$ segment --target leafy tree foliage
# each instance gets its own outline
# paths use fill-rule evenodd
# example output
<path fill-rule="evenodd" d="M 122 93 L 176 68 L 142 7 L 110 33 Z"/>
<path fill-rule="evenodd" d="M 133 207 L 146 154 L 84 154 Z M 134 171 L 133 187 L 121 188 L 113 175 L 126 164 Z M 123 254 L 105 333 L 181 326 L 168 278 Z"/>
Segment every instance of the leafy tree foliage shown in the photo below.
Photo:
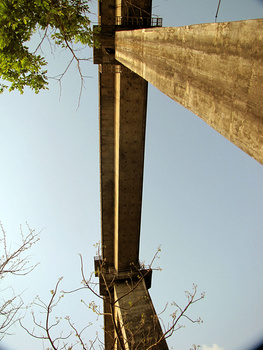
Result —
<path fill-rule="evenodd" d="M 64 48 L 68 48 L 74 56 L 74 52 L 71 44 L 79 42 L 87 45 L 92 46 L 93 42 L 92 30 L 90 26 L 90 21 L 87 15 L 89 12 L 88 0 L 0 0 L 0 79 L 0 93 L 7 89 L 11 91 L 17 88 L 22 94 L 26 85 L 37 93 L 42 89 L 47 89 L 47 72 L 46 67 L 47 63 L 43 57 L 37 53 L 39 47 L 44 39 L 48 38 L 51 42 Z M 32 36 L 39 29 L 42 33 L 41 41 L 35 52 L 30 52 L 28 43 Z M 3 82 L 9 82 L 9 86 Z"/>

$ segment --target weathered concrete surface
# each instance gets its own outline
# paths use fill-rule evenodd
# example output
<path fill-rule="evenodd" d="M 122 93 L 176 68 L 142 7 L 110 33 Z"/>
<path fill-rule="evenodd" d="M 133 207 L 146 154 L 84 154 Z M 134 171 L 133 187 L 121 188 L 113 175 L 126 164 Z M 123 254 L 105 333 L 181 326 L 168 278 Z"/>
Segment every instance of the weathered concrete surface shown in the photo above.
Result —
<path fill-rule="evenodd" d="M 132 350 L 137 349 L 143 350 L 147 349 L 152 345 L 156 344 L 152 349 L 161 350 L 169 350 L 165 340 L 161 338 L 163 335 L 158 318 L 143 279 L 138 283 L 129 281 L 117 282 L 114 287 L 114 297 L 116 301 L 116 313 L 115 318 L 118 322 L 119 328 L 122 334 L 122 338 L 125 349 Z"/>
<path fill-rule="evenodd" d="M 133 31 L 116 32 L 115 47 L 117 60 L 144 78 L 167 95 L 196 114 L 216 130 L 263 165 L 263 39 L 263 19 L 233 22 L 204 24 L 175 28 L 162 28 L 144 29 Z"/>

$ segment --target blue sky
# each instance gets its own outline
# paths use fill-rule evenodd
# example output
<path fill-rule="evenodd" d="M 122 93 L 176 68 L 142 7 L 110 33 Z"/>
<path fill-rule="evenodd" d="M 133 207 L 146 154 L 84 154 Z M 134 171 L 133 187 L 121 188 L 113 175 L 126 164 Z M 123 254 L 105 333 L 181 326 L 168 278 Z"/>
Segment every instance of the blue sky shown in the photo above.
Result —
<path fill-rule="evenodd" d="M 201 326 L 188 324 L 167 342 L 171 348 L 188 349 L 194 344 L 201 344 L 204 349 L 244 350 L 262 337 L 263 283 L 262 229 L 263 225 L 263 167 L 213 130 L 197 117 L 150 86 L 148 104 L 140 259 L 150 262 L 160 244 L 162 251 L 156 265 L 162 268 L 161 272 L 154 272 L 152 287 L 150 291 L 157 313 L 162 310 L 167 302 L 175 301 L 183 306 L 186 301 L 183 291 L 191 289 L 193 283 L 198 284 L 199 293 L 206 291 L 206 298 L 190 310 L 190 315 L 203 318 L 204 322 Z M 40 242 L 32 249 L 31 261 L 41 263 L 29 276 L 8 280 L 4 286 L 11 284 L 18 293 L 23 291 L 23 297 L 28 303 L 37 295 L 47 301 L 58 278 L 64 276 L 61 288 L 68 290 L 79 286 L 81 279 L 78 253 L 83 254 L 87 276 L 93 269 L 94 244 L 100 241 L 99 144 L 97 67 L 89 62 L 83 68 L 85 74 L 93 77 L 86 80 L 80 106 L 77 110 L 80 81 L 74 66 L 62 82 L 61 97 L 59 86 L 55 81 L 51 81 L 49 90 L 35 95 L 27 90 L 23 96 L 15 92 L 0 95 L 0 219 L 6 230 L 10 244 L 19 241 L 19 225 L 27 222 L 37 230 L 43 229 Z M 179 2 L 172 0 L 154 1 L 153 12 L 163 18 L 163 26 L 179 26 L 214 21 L 218 0 L 186 0 Z M 259 0 L 222 0 L 218 21 L 242 20 L 263 17 L 263 3 Z M 80 327 L 95 317 L 80 302 L 81 297 L 88 301 L 95 299 L 89 294 L 82 294 L 67 298 L 58 310 L 59 315 L 69 315 Z M 42 343 L 29 337 L 17 327 L 13 336 L 4 339 L 7 349 L 20 350 L 42 349 Z M 50 75 L 56 75 L 62 71 L 68 59 L 66 54 L 57 50 L 55 57 L 49 54 L 50 48 L 46 46 Z M 87 338 L 92 339 L 100 323 L 96 323 L 87 333 Z M 162 320 L 167 324 L 172 310 L 170 305 Z M 82 54 L 89 57 L 93 54 L 90 49 L 85 49 Z M 30 316 L 25 321 L 30 328 Z M 93 7 L 95 13 L 97 4 L 94 0 Z"/>

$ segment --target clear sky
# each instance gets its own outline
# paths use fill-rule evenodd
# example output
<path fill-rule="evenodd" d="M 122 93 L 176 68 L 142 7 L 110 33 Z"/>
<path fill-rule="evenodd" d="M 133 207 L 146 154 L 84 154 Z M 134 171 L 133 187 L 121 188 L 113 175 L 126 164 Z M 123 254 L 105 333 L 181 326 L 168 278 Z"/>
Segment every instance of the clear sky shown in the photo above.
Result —
<path fill-rule="evenodd" d="M 167 302 L 175 301 L 183 306 L 186 301 L 183 291 L 191 289 L 193 283 L 198 284 L 199 293 L 206 291 L 206 298 L 192 308 L 190 314 L 203 319 L 204 323 L 200 326 L 188 324 L 167 342 L 173 349 L 188 349 L 194 344 L 201 344 L 203 349 L 245 350 L 263 337 L 262 313 L 263 309 L 263 257 L 262 253 L 263 239 L 263 167 L 213 130 L 197 117 L 155 89 L 151 85 L 149 89 L 140 258 L 149 263 L 159 244 L 162 250 L 156 265 L 163 267 L 161 272 L 154 272 L 152 287 L 150 291 L 157 313 L 162 310 Z M 12 279 L 8 281 L 18 293 L 23 291 L 24 302 L 30 302 L 37 295 L 47 301 L 58 278 L 64 276 L 61 288 L 67 290 L 79 287 L 81 279 L 78 253 L 83 254 L 87 275 L 93 271 L 94 244 L 100 240 L 99 143 L 97 66 L 89 62 L 83 66 L 84 74 L 92 77 L 86 80 L 80 106 L 77 110 L 80 83 L 76 68 L 72 68 L 67 76 L 63 79 L 61 97 L 59 87 L 55 81 L 51 81 L 49 90 L 35 95 L 27 90 L 23 96 L 15 92 L 0 95 L 0 219 L 7 232 L 9 243 L 19 241 L 19 225 L 27 222 L 38 231 L 45 228 L 41 234 L 41 239 L 32 250 L 32 262 L 41 263 L 29 276 Z M 218 0 L 155 0 L 153 4 L 153 13 L 163 18 L 163 26 L 178 26 L 208 22 L 213 22 Z M 263 17 L 263 0 L 222 0 L 218 21 L 227 21 L 258 18 Z M 69 315 L 79 325 L 84 325 L 95 317 L 80 302 L 81 297 L 90 302 L 94 297 L 90 293 L 66 297 L 57 315 Z M 43 348 L 41 342 L 29 337 L 17 327 L 13 335 L 5 338 L 4 343 L 8 350 L 39 350 Z M 54 56 L 50 54 L 50 48 L 46 46 L 50 77 L 62 72 L 69 58 L 65 53 L 57 51 Z M 103 319 L 87 332 L 87 339 L 92 339 L 102 323 Z M 168 305 L 168 311 L 163 316 L 164 324 L 168 322 L 172 309 Z M 92 51 L 85 48 L 83 55 L 90 58 Z M 32 325 L 29 314 L 25 321 L 28 327 Z M 96 1 L 91 9 L 96 13 Z"/>

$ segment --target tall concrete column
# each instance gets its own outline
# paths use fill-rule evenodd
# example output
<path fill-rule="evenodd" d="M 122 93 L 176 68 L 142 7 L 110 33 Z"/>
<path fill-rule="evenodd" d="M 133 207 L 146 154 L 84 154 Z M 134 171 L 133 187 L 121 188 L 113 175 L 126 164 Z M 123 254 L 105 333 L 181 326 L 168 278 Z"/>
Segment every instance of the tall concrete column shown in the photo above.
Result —
<path fill-rule="evenodd" d="M 116 314 L 115 318 L 119 329 L 122 335 L 121 339 L 123 347 L 128 350 L 145 350 L 152 346 L 157 350 L 168 350 L 168 348 L 161 329 L 158 317 L 154 309 L 150 296 L 146 287 L 144 279 L 141 279 L 139 283 L 138 280 L 121 281 L 114 284 L 114 299 L 117 301 L 115 306 Z"/>
<path fill-rule="evenodd" d="M 158 315 L 157 315 L 150 297 L 148 290 L 151 286 L 152 270 L 143 268 L 117 273 L 115 270 L 108 270 L 103 260 L 96 256 L 95 261 L 95 274 L 99 279 L 99 292 L 104 300 L 104 318 L 105 350 L 117 350 L 121 349 L 130 350 L 144 350 L 149 349 L 164 350 L 168 350 L 166 340 L 161 328 Z"/>
<path fill-rule="evenodd" d="M 204 24 L 175 28 L 155 28 L 116 32 L 115 44 L 116 50 L 115 56 L 117 60 L 155 86 L 167 95 L 200 117 L 217 131 L 263 165 L 263 95 L 263 19 L 233 22 Z"/>

